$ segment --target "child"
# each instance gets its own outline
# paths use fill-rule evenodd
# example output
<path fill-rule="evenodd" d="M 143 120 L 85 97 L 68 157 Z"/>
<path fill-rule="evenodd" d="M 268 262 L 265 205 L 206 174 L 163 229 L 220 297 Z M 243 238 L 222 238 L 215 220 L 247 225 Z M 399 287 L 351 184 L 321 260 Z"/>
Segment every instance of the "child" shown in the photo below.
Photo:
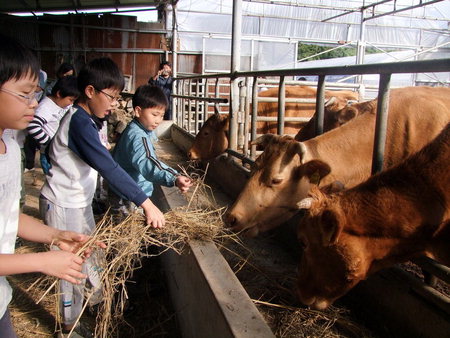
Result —
<path fill-rule="evenodd" d="M 50 166 L 47 158 L 45 155 L 45 149 L 53 137 L 57 130 L 61 119 L 79 96 L 79 91 L 77 85 L 77 79 L 73 76 L 65 76 L 58 80 L 52 89 L 51 95 L 44 97 L 38 106 L 33 120 L 32 120 L 27 128 L 29 135 L 37 141 L 40 147 L 41 157 L 40 155 L 41 166 L 45 174 L 47 174 Z"/>
<path fill-rule="evenodd" d="M 148 85 L 143 85 L 138 88 L 135 93 L 132 100 L 135 118 L 130 123 L 124 131 L 114 149 L 113 157 L 119 164 L 138 184 L 149 198 L 152 195 L 154 183 L 170 187 L 176 185 L 182 192 L 186 192 L 192 184 L 191 180 L 187 177 L 181 175 L 176 171 L 157 159 L 152 142 L 156 137 L 153 131 L 156 129 L 163 119 L 168 102 L 164 93 L 159 87 Z"/>
<path fill-rule="evenodd" d="M 12 291 L 6 279 L 7 275 L 31 272 L 40 272 L 63 279 L 70 283 L 79 284 L 79 279 L 87 277 L 81 272 L 83 259 L 74 254 L 89 237 L 78 233 L 59 230 L 46 226 L 29 216 L 19 213 L 19 206 L 21 168 L 20 161 L 20 149 L 16 142 L 8 136 L 4 135 L 5 129 L 24 129 L 32 119 L 37 102 L 35 98 L 39 68 L 38 61 L 32 52 L 21 44 L 6 36 L 0 35 L 0 103 L 0 337 L 16 337 L 11 322 L 7 307 L 12 297 Z M 16 238 L 16 234 L 24 239 L 58 246 L 63 251 L 52 251 L 39 253 L 19 254 L 14 254 L 14 246 Z"/>
<path fill-rule="evenodd" d="M 83 67 L 78 76 L 78 87 L 81 95 L 76 103 L 62 119 L 58 130 L 49 147 L 49 158 L 52 166 L 41 191 L 40 209 L 46 224 L 53 227 L 75 230 L 87 234 L 91 234 L 95 227 L 92 205 L 98 173 L 106 179 L 109 185 L 114 187 L 117 191 L 137 205 L 143 207 L 148 224 L 156 228 L 164 226 L 165 221 L 163 215 L 133 180 L 114 160 L 100 140 L 99 131 L 105 118 L 117 105 L 118 96 L 124 85 L 124 79 L 122 74 L 115 63 L 110 58 L 99 58 L 91 61 Z M 62 281 L 61 290 L 63 305 L 63 311 L 62 315 L 64 323 L 63 330 L 69 331 L 81 312 L 83 296 L 79 289 Z M 83 268 L 90 270 L 89 259 Z"/>

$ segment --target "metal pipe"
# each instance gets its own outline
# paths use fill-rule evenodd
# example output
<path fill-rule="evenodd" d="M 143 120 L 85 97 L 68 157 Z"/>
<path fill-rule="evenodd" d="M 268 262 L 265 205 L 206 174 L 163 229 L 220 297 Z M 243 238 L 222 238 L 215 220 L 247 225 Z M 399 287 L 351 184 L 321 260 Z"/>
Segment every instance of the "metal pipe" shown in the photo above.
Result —
<path fill-rule="evenodd" d="M 324 110 L 325 88 L 324 84 L 325 80 L 325 75 L 320 75 L 318 81 L 317 89 L 316 104 L 316 111 L 315 130 L 315 134 L 320 136 L 323 132 L 324 126 Z"/>
<path fill-rule="evenodd" d="M 347 66 L 311 68 L 305 69 L 294 69 L 272 70 L 245 72 L 238 72 L 222 74 L 212 74 L 197 76 L 184 77 L 185 79 L 194 78 L 214 78 L 218 77 L 223 78 L 265 76 L 275 76 L 328 75 L 343 75 L 366 74 L 381 74 L 404 73 L 411 73 L 442 72 L 446 72 L 450 71 L 450 58 L 443 59 L 426 60 L 414 61 L 409 61 L 390 63 L 366 64 Z"/>
<path fill-rule="evenodd" d="M 382 170 L 383 166 L 384 152 L 386 140 L 386 135 L 388 115 L 389 91 L 390 84 L 391 74 L 380 74 L 378 97 L 376 117 L 375 137 L 374 144 L 372 164 L 372 174 L 378 173 Z"/>
<path fill-rule="evenodd" d="M 231 78 L 230 109 L 229 138 L 229 145 L 230 149 L 235 150 L 237 149 L 237 116 L 239 108 L 239 93 L 238 80 L 234 74 L 240 70 L 241 41 L 242 31 L 242 0 L 233 0 L 232 21 L 232 39 L 230 80 Z"/>
<path fill-rule="evenodd" d="M 285 78 L 284 76 L 280 76 L 280 80 L 278 94 L 278 117 L 277 132 L 279 135 L 283 135 L 284 133 L 285 105 L 286 104 L 285 99 Z"/>
<path fill-rule="evenodd" d="M 204 102 L 217 103 L 228 103 L 229 100 L 227 98 L 223 98 L 215 97 L 216 98 L 210 97 L 202 97 L 194 96 L 180 95 L 176 94 L 172 96 L 176 98 L 190 99 Z"/>
<path fill-rule="evenodd" d="M 251 122 L 251 141 L 255 140 L 257 136 L 257 118 L 258 96 L 258 78 L 254 76 L 253 80 L 252 95 L 252 106 L 251 117 L 252 115 Z M 252 145 L 251 147 L 250 156 L 253 160 L 256 156 L 256 145 Z"/>

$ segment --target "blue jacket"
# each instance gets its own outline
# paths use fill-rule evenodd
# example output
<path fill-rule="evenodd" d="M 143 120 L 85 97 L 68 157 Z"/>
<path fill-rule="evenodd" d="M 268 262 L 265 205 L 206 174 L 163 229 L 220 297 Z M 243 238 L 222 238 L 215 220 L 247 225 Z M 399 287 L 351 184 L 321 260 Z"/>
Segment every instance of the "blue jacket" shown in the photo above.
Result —
<path fill-rule="evenodd" d="M 170 187 L 175 185 L 175 182 L 178 172 L 157 159 L 154 147 L 152 141 L 157 139 L 153 132 L 148 130 L 136 119 L 133 119 L 124 131 L 116 145 L 113 152 L 113 157 L 119 164 L 135 181 L 148 196 L 152 195 L 154 189 L 153 184 L 157 184 Z"/>

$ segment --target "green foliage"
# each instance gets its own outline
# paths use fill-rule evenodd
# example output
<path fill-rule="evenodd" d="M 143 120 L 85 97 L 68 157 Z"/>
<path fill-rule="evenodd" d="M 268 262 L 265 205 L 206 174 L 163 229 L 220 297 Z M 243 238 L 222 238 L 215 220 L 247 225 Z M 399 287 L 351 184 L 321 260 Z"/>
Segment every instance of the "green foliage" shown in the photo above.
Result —
<path fill-rule="evenodd" d="M 320 60 L 325 59 L 336 58 L 348 56 L 355 56 L 357 51 L 355 47 L 342 47 L 310 58 L 304 61 Z M 299 44 L 298 51 L 298 59 L 301 59 L 332 49 L 336 47 L 323 46 L 310 44 Z M 370 54 L 379 52 L 374 48 L 366 48 L 366 54 Z"/>

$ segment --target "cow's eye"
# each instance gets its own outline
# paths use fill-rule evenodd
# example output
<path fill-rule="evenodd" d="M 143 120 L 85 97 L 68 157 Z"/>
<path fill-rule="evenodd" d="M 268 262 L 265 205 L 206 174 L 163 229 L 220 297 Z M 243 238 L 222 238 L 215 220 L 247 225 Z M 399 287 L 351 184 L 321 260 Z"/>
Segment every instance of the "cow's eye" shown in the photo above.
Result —
<path fill-rule="evenodd" d="M 274 185 L 278 185 L 284 180 L 281 178 L 273 178 L 271 182 L 273 186 Z"/>
<path fill-rule="evenodd" d="M 203 134 L 203 136 L 208 136 L 209 134 L 209 132 L 208 131 L 204 131 Z"/>
<path fill-rule="evenodd" d="M 306 243 L 303 239 L 299 238 L 298 239 L 299 247 L 303 250 L 305 250 L 307 248 L 307 244 Z"/>

